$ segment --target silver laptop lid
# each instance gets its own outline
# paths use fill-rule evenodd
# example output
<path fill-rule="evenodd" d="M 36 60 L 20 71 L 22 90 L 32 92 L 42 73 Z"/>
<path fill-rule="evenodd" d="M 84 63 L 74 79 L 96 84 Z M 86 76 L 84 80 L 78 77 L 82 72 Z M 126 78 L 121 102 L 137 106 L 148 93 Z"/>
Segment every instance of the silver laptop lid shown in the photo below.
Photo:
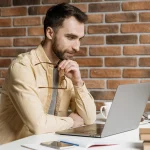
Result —
<path fill-rule="evenodd" d="M 137 84 L 132 84 L 122 85 L 118 86 L 113 102 L 108 115 L 105 125 L 102 132 L 101 137 L 103 137 L 119 133 L 134 129 L 138 127 L 145 108 L 147 102 L 150 94 L 150 83 L 139 83 Z"/>

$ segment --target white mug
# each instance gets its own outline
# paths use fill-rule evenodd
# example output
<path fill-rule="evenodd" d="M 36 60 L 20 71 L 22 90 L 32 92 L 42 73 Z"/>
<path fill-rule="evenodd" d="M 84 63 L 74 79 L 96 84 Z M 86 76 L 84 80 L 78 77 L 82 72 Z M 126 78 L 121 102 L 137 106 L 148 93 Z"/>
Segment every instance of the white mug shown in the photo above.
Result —
<path fill-rule="evenodd" d="M 107 119 L 108 114 L 111 106 L 112 102 L 106 102 L 103 104 L 105 105 L 100 108 L 100 112 L 103 118 Z"/>

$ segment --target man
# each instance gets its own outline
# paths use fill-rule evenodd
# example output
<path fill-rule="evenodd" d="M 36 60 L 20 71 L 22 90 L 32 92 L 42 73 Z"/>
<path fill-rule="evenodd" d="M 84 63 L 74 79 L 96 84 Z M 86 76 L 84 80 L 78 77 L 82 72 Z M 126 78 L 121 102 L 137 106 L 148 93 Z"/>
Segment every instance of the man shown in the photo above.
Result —
<path fill-rule="evenodd" d="M 5 82 L 2 88 L 1 94 L 0 115 L 0 144 L 6 143 L 18 139 L 34 134 L 39 134 L 57 131 L 94 123 L 96 116 L 96 110 L 93 98 L 89 93 L 82 79 L 77 62 L 73 61 L 72 58 L 75 53 L 79 51 L 80 41 L 84 36 L 84 24 L 87 20 L 87 16 L 79 9 L 69 4 L 63 3 L 52 7 L 48 10 L 44 22 L 44 27 L 45 39 L 37 48 L 27 53 L 19 55 L 12 63 L 9 67 Z M 68 109 L 72 109 L 70 115 L 68 115 Z M 57 77 L 57 70 L 59 73 L 59 80 Z"/>

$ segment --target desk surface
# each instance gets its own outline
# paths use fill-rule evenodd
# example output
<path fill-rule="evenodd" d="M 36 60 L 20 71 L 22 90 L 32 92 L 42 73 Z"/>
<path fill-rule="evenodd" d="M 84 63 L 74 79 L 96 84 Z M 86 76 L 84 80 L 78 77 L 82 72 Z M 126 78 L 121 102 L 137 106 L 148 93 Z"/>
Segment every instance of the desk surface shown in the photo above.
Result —
<path fill-rule="evenodd" d="M 35 135 L 18 140 L 10 143 L 6 144 L 0 146 L 0 150 L 29 150 L 20 146 L 23 144 L 34 144 L 36 145 L 42 142 L 51 141 L 57 140 L 55 141 L 62 140 L 71 141 L 75 143 L 80 143 L 84 142 L 88 143 L 95 142 L 105 143 L 110 141 L 111 142 L 118 143 L 118 145 L 113 146 L 109 146 L 97 147 L 89 148 L 92 150 L 96 150 L 100 148 L 101 148 L 101 150 L 122 150 L 142 150 L 142 141 L 139 140 L 139 128 L 136 129 L 131 131 L 130 131 L 122 133 L 107 137 L 103 138 L 96 138 L 82 137 L 72 136 L 58 135 L 54 133 L 43 134 L 39 135 Z M 150 127 L 150 124 L 147 123 L 147 124 L 140 125 L 141 128 Z M 78 148 L 72 148 L 72 150 L 74 149 L 78 149 L 79 150 L 79 146 Z M 71 150 L 70 148 L 69 150 Z"/>

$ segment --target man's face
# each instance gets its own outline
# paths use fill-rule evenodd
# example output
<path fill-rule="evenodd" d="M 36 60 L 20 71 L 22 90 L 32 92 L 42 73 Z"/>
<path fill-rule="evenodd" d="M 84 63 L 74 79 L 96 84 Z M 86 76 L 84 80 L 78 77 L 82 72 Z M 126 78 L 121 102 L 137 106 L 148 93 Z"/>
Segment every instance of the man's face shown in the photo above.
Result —
<path fill-rule="evenodd" d="M 63 23 L 62 27 L 59 28 L 56 33 L 52 41 L 52 47 L 53 51 L 59 59 L 63 60 L 66 59 L 72 59 L 72 58 L 79 49 L 80 45 L 80 40 L 83 38 L 84 34 L 84 24 L 77 21 L 74 17 L 70 17 L 70 18 L 65 19 Z"/>

